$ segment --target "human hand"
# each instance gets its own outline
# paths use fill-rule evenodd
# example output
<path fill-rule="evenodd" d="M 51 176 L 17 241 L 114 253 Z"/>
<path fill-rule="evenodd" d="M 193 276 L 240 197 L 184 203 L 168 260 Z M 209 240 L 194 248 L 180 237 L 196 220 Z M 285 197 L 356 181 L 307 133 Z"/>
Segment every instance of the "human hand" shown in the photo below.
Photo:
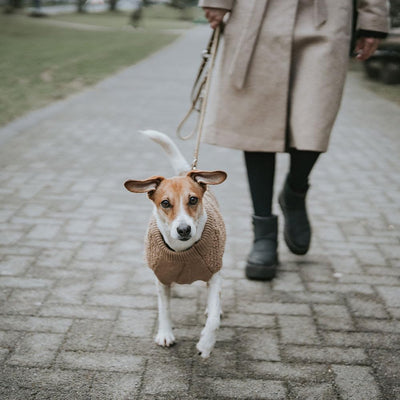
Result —
<path fill-rule="evenodd" d="M 355 52 L 357 53 L 356 59 L 360 61 L 364 61 L 368 59 L 376 50 L 381 40 L 377 38 L 369 37 L 362 37 L 357 40 L 355 48 Z"/>
<path fill-rule="evenodd" d="M 217 28 L 221 23 L 225 15 L 229 10 L 220 8 L 203 7 L 204 13 L 205 11 L 205 16 L 209 22 L 210 23 L 210 27 L 213 29 Z"/>

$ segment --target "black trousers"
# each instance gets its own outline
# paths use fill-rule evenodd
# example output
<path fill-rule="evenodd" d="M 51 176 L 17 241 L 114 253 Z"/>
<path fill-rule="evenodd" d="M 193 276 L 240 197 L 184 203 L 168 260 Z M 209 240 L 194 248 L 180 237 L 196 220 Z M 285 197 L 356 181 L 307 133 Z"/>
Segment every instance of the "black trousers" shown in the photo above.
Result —
<path fill-rule="evenodd" d="M 264 217 L 272 215 L 272 203 L 274 182 L 276 153 L 262 152 L 244 152 L 250 191 L 254 209 L 254 215 Z M 289 149 L 290 159 L 290 167 L 288 175 L 288 182 L 292 190 L 303 193 L 308 189 L 308 177 L 321 152 L 307 151 L 302 151 L 295 149 Z"/>

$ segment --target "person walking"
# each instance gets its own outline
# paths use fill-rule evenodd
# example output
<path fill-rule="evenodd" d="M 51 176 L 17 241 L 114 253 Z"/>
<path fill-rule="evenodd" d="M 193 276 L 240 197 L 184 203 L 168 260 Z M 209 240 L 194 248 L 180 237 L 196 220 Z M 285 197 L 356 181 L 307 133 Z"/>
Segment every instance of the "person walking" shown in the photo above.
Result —
<path fill-rule="evenodd" d="M 331 131 L 339 109 L 348 65 L 353 19 L 353 0 L 199 0 L 199 6 L 203 8 L 210 25 L 214 30 L 229 15 L 223 30 L 223 45 L 219 53 L 211 86 L 204 127 L 204 139 L 206 143 L 243 150 L 254 211 L 252 219 L 254 231 L 253 247 L 247 259 L 246 276 L 250 279 L 269 280 L 275 277 L 278 263 L 277 245 L 278 229 L 278 217 L 272 214 L 272 203 L 274 183 L 276 153 L 287 152 L 290 156 L 290 167 L 282 190 L 279 195 L 279 202 L 284 218 L 284 239 L 289 249 L 295 254 L 302 255 L 308 252 L 311 239 L 311 229 L 306 206 L 306 198 L 309 187 L 309 175 L 321 153 L 327 151 Z M 356 58 L 361 61 L 368 59 L 377 49 L 380 39 L 386 37 L 389 27 L 387 0 L 357 0 L 357 27 Z"/>

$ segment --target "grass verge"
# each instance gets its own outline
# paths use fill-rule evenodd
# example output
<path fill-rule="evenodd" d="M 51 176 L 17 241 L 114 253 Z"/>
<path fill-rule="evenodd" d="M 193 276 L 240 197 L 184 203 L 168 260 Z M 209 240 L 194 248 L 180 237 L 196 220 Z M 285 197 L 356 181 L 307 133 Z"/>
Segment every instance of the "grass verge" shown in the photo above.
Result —
<path fill-rule="evenodd" d="M 129 16 L 123 13 L 105 14 L 63 15 L 38 19 L 20 15 L 0 15 L 0 77 L 0 125 L 3 125 L 30 110 L 39 108 L 55 100 L 63 98 L 70 94 L 95 83 L 109 75 L 146 57 L 153 52 L 170 43 L 178 36 L 176 29 L 188 29 L 192 24 L 186 21 L 163 19 L 159 23 L 156 19 L 144 18 L 142 28 L 135 29 L 129 25 Z"/>

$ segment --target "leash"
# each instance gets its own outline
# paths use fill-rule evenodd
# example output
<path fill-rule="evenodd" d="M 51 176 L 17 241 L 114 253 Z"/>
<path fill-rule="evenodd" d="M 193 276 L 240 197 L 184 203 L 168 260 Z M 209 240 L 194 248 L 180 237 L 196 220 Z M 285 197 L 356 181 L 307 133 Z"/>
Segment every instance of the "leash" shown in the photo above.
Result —
<path fill-rule="evenodd" d="M 210 86 L 211 77 L 214 67 L 222 28 L 220 24 L 213 32 L 209 40 L 207 47 L 202 54 L 202 61 L 191 92 L 191 106 L 187 113 L 178 126 L 176 132 L 178 137 L 183 140 L 187 140 L 194 136 L 197 132 L 197 139 L 194 153 L 194 157 L 192 165 L 192 169 L 196 169 L 197 167 L 199 151 L 205 115 L 207 105 Z M 194 111 L 200 112 L 194 129 L 189 134 L 185 135 L 182 134 L 182 129 Z"/>

